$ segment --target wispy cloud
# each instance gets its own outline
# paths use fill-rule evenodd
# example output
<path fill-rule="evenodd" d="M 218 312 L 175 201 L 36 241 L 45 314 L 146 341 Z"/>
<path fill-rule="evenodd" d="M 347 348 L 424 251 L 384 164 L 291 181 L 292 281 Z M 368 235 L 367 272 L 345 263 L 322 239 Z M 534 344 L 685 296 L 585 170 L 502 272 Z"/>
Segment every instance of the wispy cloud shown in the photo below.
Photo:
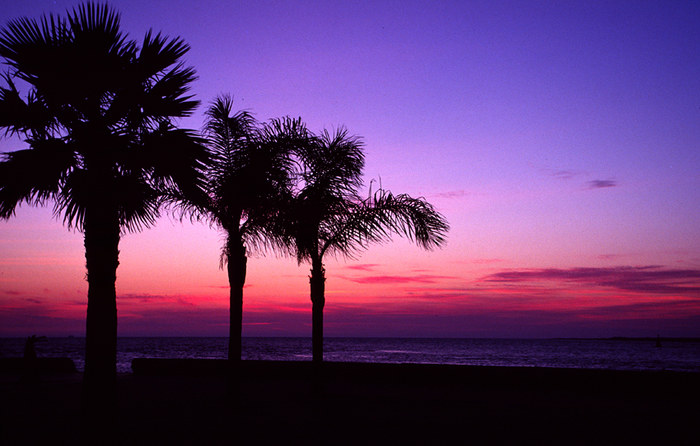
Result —
<path fill-rule="evenodd" d="M 348 265 L 344 267 L 347 269 L 363 271 L 371 271 L 375 269 L 376 267 L 381 266 L 378 264 L 357 264 L 353 265 Z"/>
<path fill-rule="evenodd" d="M 118 295 L 118 299 L 126 302 L 137 302 L 143 304 L 156 304 L 167 305 L 176 304 L 182 306 L 194 306 L 198 305 L 192 301 L 201 300 L 196 297 L 186 296 L 188 297 L 168 295 L 157 295 L 145 293 L 143 294 L 126 294 Z"/>
<path fill-rule="evenodd" d="M 435 283 L 441 280 L 450 279 L 454 279 L 456 277 L 425 274 L 414 274 L 412 275 L 381 275 L 361 277 L 344 277 L 344 279 L 357 283 L 368 284 L 389 284 L 412 283 Z"/>
<path fill-rule="evenodd" d="M 572 169 L 561 169 L 541 168 L 540 171 L 549 176 L 558 180 L 563 180 L 567 181 L 582 176 L 586 176 L 590 175 L 589 173 Z M 586 182 L 586 189 L 597 189 L 614 187 L 618 186 L 618 181 L 611 179 L 595 179 Z"/>
<path fill-rule="evenodd" d="M 437 193 L 432 194 L 431 197 L 437 198 L 452 199 L 461 198 L 467 195 L 465 191 L 463 190 L 455 190 L 453 191 L 449 191 Z"/>
<path fill-rule="evenodd" d="M 230 289 L 230 285 L 206 285 L 205 288 L 222 289 L 228 290 Z M 247 288 L 254 286 L 250 284 L 245 284 L 243 287 L 244 289 Z"/>
<path fill-rule="evenodd" d="M 164 301 L 170 301 L 174 300 L 170 297 L 161 295 L 145 294 L 147 293 L 141 294 L 137 294 L 129 293 L 127 294 L 120 294 L 117 296 L 118 300 L 135 300 L 143 302 L 159 301 L 163 302 Z"/>
<path fill-rule="evenodd" d="M 615 187 L 619 185 L 618 184 L 617 181 L 613 180 L 592 180 L 587 182 L 588 189 L 595 189 Z"/>
<path fill-rule="evenodd" d="M 532 167 L 538 170 L 540 174 L 554 178 L 560 180 L 570 180 L 576 177 L 580 176 L 584 174 L 584 172 L 578 170 L 565 168 L 561 169 L 553 168 L 552 167 L 536 166 L 533 165 Z"/>
<path fill-rule="evenodd" d="M 475 259 L 471 261 L 471 263 L 479 265 L 486 265 L 491 264 L 500 263 L 504 261 L 504 259 L 496 258 L 478 258 L 480 259 Z"/>
<path fill-rule="evenodd" d="M 487 276 L 481 280 L 488 282 L 517 283 L 539 281 L 556 281 L 573 282 L 615 288 L 621 290 L 662 294 L 676 294 L 691 295 L 696 298 L 700 298 L 700 270 L 690 269 L 668 269 L 657 266 L 624 266 L 604 268 L 532 269 L 504 271 Z"/>
<path fill-rule="evenodd" d="M 551 175 L 555 178 L 565 180 L 569 180 L 582 174 L 580 172 L 573 170 L 555 170 L 550 172 Z"/>
<path fill-rule="evenodd" d="M 596 258 L 600 260 L 615 260 L 620 258 L 624 256 L 617 254 L 600 254 L 602 255 L 598 255 Z"/>

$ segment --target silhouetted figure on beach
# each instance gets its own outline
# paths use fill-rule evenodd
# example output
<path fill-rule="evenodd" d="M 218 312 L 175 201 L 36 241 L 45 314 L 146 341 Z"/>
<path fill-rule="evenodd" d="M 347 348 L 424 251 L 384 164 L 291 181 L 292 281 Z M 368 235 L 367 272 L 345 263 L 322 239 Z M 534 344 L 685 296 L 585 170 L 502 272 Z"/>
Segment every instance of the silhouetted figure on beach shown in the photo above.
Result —
<path fill-rule="evenodd" d="M 47 339 L 43 336 L 32 335 L 26 338 L 23 355 L 23 365 L 24 369 L 23 380 L 26 382 L 35 382 L 38 378 L 38 369 L 36 349 L 35 346 L 37 342 L 45 342 Z"/>
<path fill-rule="evenodd" d="M 44 342 L 48 339 L 44 336 L 37 337 L 36 335 L 33 335 L 27 338 L 26 338 L 23 356 L 25 360 L 35 360 L 37 357 L 35 346 L 37 342 Z"/>

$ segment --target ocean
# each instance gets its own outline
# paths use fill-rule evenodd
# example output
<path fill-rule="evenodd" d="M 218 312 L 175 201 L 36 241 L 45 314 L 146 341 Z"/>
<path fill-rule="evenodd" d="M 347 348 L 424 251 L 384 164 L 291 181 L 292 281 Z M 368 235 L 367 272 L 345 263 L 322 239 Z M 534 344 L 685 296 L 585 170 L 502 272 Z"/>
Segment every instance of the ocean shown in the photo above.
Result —
<path fill-rule="evenodd" d="M 324 361 L 351 362 L 449 364 L 482 366 L 582 368 L 628 370 L 668 370 L 700 373 L 700 339 L 662 339 L 658 347 L 656 339 L 472 339 L 379 338 L 325 338 L 324 343 Z M 216 337 L 124 337 L 118 339 L 117 372 L 131 374 L 131 360 L 139 357 L 162 358 L 199 358 L 226 359 L 228 338 Z M 311 361 L 311 338 L 283 337 L 249 337 L 243 339 L 242 359 L 259 360 Z M 35 345 L 38 357 L 70 357 L 81 371 L 84 365 L 84 339 L 76 337 L 52 337 Z M 0 357 L 22 357 L 24 346 L 24 338 L 0 338 Z"/>

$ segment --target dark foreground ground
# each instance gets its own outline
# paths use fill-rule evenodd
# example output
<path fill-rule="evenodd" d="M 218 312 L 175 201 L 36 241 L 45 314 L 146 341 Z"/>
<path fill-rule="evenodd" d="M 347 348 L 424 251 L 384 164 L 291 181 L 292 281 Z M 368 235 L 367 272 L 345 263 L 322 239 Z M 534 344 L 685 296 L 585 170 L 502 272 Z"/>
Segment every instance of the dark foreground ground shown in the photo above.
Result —
<path fill-rule="evenodd" d="M 452 366 L 325 363 L 320 371 L 307 362 L 244 362 L 236 385 L 231 385 L 223 363 L 214 361 L 136 360 L 133 374 L 121 375 L 118 380 L 119 407 L 115 432 L 105 432 L 105 444 L 133 445 L 180 444 L 329 444 L 562 444 L 656 444 L 661 445 L 700 444 L 700 374 L 690 373 Z M 0 444 L 89 444 L 85 437 L 86 421 L 80 409 L 81 374 L 73 373 L 43 372 L 35 382 L 23 382 L 18 371 L 0 371 Z"/>

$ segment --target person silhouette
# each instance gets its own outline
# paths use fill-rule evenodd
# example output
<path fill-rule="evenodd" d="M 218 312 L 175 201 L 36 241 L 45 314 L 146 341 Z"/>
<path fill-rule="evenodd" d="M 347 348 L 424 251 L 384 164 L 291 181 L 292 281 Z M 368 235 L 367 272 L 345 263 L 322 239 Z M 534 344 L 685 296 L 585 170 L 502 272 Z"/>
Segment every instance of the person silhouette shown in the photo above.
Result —
<path fill-rule="evenodd" d="M 23 355 L 24 363 L 24 379 L 28 381 L 32 381 L 36 380 L 38 374 L 37 357 L 35 346 L 37 342 L 46 341 L 46 337 L 33 335 L 26 338 Z"/>
<path fill-rule="evenodd" d="M 35 345 L 39 338 L 35 334 L 26 338 L 24 349 L 24 354 L 23 356 L 25 360 L 33 360 L 37 358 L 35 347 Z"/>

